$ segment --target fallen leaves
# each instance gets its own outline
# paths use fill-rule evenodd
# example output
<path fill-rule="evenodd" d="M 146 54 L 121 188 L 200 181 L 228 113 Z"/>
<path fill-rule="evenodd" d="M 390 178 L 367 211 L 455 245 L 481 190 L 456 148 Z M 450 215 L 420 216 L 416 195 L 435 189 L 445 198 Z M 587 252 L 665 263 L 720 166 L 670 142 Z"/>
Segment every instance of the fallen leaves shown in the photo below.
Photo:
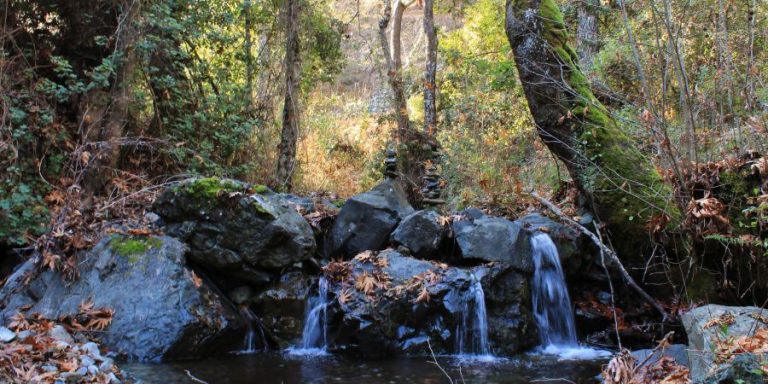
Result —
<path fill-rule="evenodd" d="M 54 335 L 54 329 L 63 325 L 70 330 L 103 330 L 109 325 L 114 312 L 108 308 L 96 308 L 93 301 L 89 299 L 81 303 L 78 309 L 79 313 L 73 316 L 62 317 L 69 323 L 61 324 L 37 314 L 26 315 L 20 312 L 14 316 L 8 327 L 16 332 L 16 338 L 8 343 L 0 343 L 0 382 L 23 383 L 43 383 L 68 382 L 83 382 L 104 384 L 117 381 L 123 374 L 109 359 L 102 356 L 97 348 L 86 347 L 84 338 L 80 335 L 75 335 L 74 340 L 68 335 L 63 339 L 60 334 Z M 78 323 L 87 319 L 86 325 L 72 326 L 72 320 L 79 317 Z M 99 364 L 108 360 L 109 364 Z"/>
<path fill-rule="evenodd" d="M 735 321 L 735 317 L 731 312 L 726 312 L 717 317 L 713 318 L 709 320 L 703 325 L 703 329 L 707 329 L 715 326 L 722 327 L 732 325 Z"/>

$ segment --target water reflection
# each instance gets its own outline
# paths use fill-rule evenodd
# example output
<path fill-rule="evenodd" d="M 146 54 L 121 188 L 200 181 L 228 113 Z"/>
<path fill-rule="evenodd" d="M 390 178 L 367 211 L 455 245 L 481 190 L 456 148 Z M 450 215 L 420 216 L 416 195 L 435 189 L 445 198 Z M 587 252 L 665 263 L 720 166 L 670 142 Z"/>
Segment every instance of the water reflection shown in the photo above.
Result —
<path fill-rule="evenodd" d="M 202 361 L 190 361 L 159 364 L 129 364 L 123 366 L 129 373 L 144 383 L 193 383 L 185 371 L 189 371 L 191 375 L 212 384 L 217 383 L 245 384 L 256 383 L 273 383 L 280 384 L 307 383 L 311 384 L 340 383 L 390 384 L 401 383 L 437 384 L 447 382 L 445 375 L 428 357 L 419 357 L 369 361 L 352 360 L 335 356 L 302 356 L 274 353 L 232 356 Z M 551 383 L 593 383 L 602 360 L 564 362 L 548 356 L 525 355 L 514 359 L 501 359 L 490 362 L 457 359 L 453 357 L 439 357 L 438 362 L 457 383 L 463 378 L 465 383 L 510 384 L 521 384 L 539 380 L 546 380 Z"/>

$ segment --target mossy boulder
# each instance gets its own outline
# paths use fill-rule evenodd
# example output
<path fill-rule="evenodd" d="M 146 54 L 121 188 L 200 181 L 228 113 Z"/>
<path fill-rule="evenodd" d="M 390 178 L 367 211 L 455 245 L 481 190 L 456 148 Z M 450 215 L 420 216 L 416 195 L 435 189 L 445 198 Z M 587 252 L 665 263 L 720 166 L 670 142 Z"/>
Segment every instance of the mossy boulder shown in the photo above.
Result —
<path fill-rule="evenodd" d="M 37 273 L 33 259 L 20 267 L 0 290 L 0 321 L 7 324 L 20 310 L 27 314 L 37 313 L 54 320 L 61 316 L 78 314 L 81 303 L 91 299 L 95 308 L 106 307 L 115 310 L 111 324 L 102 332 L 98 333 L 101 345 L 118 356 L 138 361 L 154 361 L 177 358 L 191 358 L 236 349 L 241 342 L 245 327 L 239 316 L 185 265 L 187 248 L 184 244 L 171 237 L 130 237 L 115 235 L 103 239 L 91 250 L 79 258 L 80 278 L 73 282 L 67 282 L 60 272 L 48 270 Z M 32 277 L 28 284 L 23 283 L 29 273 Z"/>
<path fill-rule="evenodd" d="M 166 233 L 185 241 L 190 247 L 190 257 L 193 262 L 225 280 L 256 284 L 266 284 L 282 269 L 307 260 L 314 253 L 316 245 L 311 227 L 288 201 L 263 186 L 253 186 L 237 181 L 225 179 L 206 178 L 187 181 L 164 192 L 155 202 L 154 211 L 164 220 Z"/>

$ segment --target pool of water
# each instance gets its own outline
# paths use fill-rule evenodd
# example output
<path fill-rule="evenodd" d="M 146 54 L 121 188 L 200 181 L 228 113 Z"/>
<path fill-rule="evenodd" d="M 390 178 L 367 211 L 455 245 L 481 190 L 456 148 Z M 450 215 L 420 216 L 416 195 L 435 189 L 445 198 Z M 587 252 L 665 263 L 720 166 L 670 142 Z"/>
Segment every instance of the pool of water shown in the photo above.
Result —
<path fill-rule="evenodd" d="M 274 383 L 278 384 L 305 383 L 351 383 L 380 384 L 419 383 L 428 384 L 449 383 L 446 374 L 456 383 L 518 384 L 539 383 L 596 383 L 595 378 L 605 360 L 561 360 L 553 356 L 529 354 L 507 359 L 479 359 L 448 357 L 438 357 L 439 368 L 430 357 L 414 357 L 380 360 L 356 360 L 332 355 L 318 356 L 281 353 L 259 353 L 246 355 L 230 355 L 206 360 L 173 362 L 158 364 L 123 364 L 122 368 L 135 378 L 145 383 L 195 383 L 191 376 L 208 383 Z M 440 366 L 447 372 L 442 373 Z"/>

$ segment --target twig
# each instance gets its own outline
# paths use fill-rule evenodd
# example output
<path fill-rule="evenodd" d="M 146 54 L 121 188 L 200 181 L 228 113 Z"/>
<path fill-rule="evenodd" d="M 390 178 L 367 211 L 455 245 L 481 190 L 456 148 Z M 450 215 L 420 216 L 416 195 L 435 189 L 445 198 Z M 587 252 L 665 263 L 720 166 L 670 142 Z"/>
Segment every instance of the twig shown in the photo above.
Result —
<path fill-rule="evenodd" d="M 427 342 L 431 357 L 432 357 L 433 361 L 429 362 L 437 366 L 447 378 L 450 384 L 455 384 L 454 380 L 451 377 L 447 372 L 439 363 L 437 360 L 431 345 L 429 338 L 427 338 Z"/>
<path fill-rule="evenodd" d="M 659 348 L 664 349 L 668 343 L 669 339 L 671 338 L 675 331 L 671 331 L 666 334 L 653 350 L 647 355 L 643 361 L 635 365 L 635 367 L 632 372 L 633 377 L 634 373 L 654 356 L 656 352 Z"/>
<path fill-rule="evenodd" d="M 190 378 L 192 380 L 198 383 L 204 384 L 208 384 L 207 382 L 197 378 L 191 374 L 189 370 L 185 370 L 185 372 Z"/>
<path fill-rule="evenodd" d="M 542 379 L 535 379 L 530 381 L 531 383 L 546 382 L 558 382 L 562 381 L 567 383 L 576 384 L 576 383 L 570 380 L 563 378 L 546 378 Z"/>
<path fill-rule="evenodd" d="M 665 322 L 671 318 L 661 305 L 657 302 L 637 284 L 627 271 L 614 251 L 610 248 L 600 241 L 599 237 L 591 231 L 566 215 L 556 206 L 551 202 L 543 198 L 533 190 L 529 195 L 541 203 L 556 215 L 563 221 L 577 229 L 581 232 L 586 235 L 609 257 L 624 279 L 627 284 L 634 290 L 645 300 L 655 308 L 663 317 L 662 322 Z"/>

